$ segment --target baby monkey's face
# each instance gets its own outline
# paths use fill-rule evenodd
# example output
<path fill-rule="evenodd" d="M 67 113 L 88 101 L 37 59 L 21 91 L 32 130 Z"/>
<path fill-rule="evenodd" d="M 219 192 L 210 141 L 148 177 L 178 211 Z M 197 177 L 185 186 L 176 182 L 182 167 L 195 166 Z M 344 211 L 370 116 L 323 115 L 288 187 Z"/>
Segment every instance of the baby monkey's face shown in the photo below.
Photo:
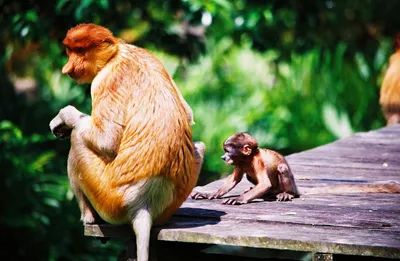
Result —
<path fill-rule="evenodd" d="M 221 157 L 227 164 L 231 165 L 235 165 L 235 159 L 238 157 L 242 156 L 240 150 L 237 148 L 232 147 L 234 146 L 227 145 L 225 144 L 223 148 L 225 152 Z"/>
<path fill-rule="evenodd" d="M 225 152 L 221 157 L 227 164 L 232 165 L 241 165 L 249 161 L 252 151 L 258 147 L 257 142 L 250 134 L 246 133 L 238 133 L 231 136 L 225 141 L 223 145 L 223 149 Z"/>

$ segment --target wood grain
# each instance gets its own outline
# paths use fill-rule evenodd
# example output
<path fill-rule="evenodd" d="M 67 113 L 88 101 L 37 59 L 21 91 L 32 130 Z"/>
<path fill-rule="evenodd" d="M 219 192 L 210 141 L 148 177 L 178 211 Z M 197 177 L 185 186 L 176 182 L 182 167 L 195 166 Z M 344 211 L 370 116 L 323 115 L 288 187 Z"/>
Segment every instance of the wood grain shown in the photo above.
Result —
<path fill-rule="evenodd" d="M 196 200 L 188 199 L 177 212 L 167 225 L 153 228 L 153 236 L 159 240 L 197 243 L 218 244 L 258 248 L 266 248 L 326 253 L 395 258 L 400 258 L 400 194 L 365 194 L 334 195 L 330 194 L 305 195 L 290 202 L 275 202 L 259 200 L 251 204 L 236 206 L 228 206 L 221 204 L 221 200 Z M 286 157 L 292 169 L 299 187 L 301 188 L 339 184 L 364 184 L 390 180 L 400 182 L 400 126 L 396 125 L 369 132 L 359 133 L 323 146 Z M 127 226 L 95 225 L 85 225 L 85 235 L 100 237 L 133 237 L 131 229 Z M 214 192 L 222 184 L 223 178 L 202 187 L 195 187 L 197 191 Z M 252 185 L 244 179 L 227 197 L 237 196 Z"/>

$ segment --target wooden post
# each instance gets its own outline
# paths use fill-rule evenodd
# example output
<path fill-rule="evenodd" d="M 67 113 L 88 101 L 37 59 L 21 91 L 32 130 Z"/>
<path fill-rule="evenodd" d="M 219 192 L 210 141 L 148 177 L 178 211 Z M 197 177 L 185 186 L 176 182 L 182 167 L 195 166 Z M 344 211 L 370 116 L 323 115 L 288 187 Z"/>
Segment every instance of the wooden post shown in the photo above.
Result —
<path fill-rule="evenodd" d="M 314 253 L 313 256 L 312 260 L 315 261 L 333 261 L 333 254 L 327 253 Z"/>
<path fill-rule="evenodd" d="M 118 261 L 136 261 L 136 257 L 137 251 L 135 238 L 130 238 L 125 241 L 125 247 L 119 254 L 117 258 Z M 157 240 L 153 239 L 151 239 L 149 255 L 149 260 L 154 261 L 158 260 L 157 250 L 158 248 L 158 244 Z"/>
<path fill-rule="evenodd" d="M 127 239 L 125 242 L 125 249 L 120 252 L 117 258 L 118 261 L 135 261 L 136 259 L 136 243 L 134 239 Z"/>

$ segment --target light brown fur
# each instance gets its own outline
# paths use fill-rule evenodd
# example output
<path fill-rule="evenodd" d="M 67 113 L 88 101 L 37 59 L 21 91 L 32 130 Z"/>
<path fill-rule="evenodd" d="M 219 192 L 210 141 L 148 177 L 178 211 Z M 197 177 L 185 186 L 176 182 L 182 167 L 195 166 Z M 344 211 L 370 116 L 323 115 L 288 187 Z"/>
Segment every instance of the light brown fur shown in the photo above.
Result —
<path fill-rule="evenodd" d="M 400 34 L 398 34 L 395 39 L 395 43 L 396 49 L 395 53 L 391 55 L 388 68 L 386 72 L 381 86 L 380 95 L 380 100 L 379 100 L 384 116 L 387 121 L 387 125 L 395 124 L 400 122 Z"/>
<path fill-rule="evenodd" d="M 258 148 L 257 142 L 249 133 L 237 133 L 228 138 L 225 142 L 223 146 L 225 153 L 222 157 L 228 164 L 236 166 L 233 173 L 228 177 L 223 185 L 214 193 L 211 194 L 194 191 L 190 196 L 194 199 L 215 199 L 220 198 L 234 188 L 241 180 L 244 174 L 250 182 L 254 184 L 254 188 L 249 189 L 237 198 L 228 198 L 222 201 L 223 204 L 235 205 L 248 203 L 257 198 L 262 198 L 275 199 L 278 201 L 289 201 L 303 194 L 335 194 L 358 193 L 400 193 L 400 184 L 395 182 L 387 182 L 372 184 L 349 184 L 310 188 L 302 188 L 300 192 L 297 186 L 292 172 L 287 162 L 283 156 L 277 152 L 272 150 Z"/>
<path fill-rule="evenodd" d="M 53 133 L 60 138 L 71 136 L 71 146 L 68 162 L 68 173 L 71 185 L 80 205 L 83 223 L 92 223 L 99 220 L 97 214 L 106 221 L 113 224 L 131 223 L 136 234 L 138 247 L 138 260 L 143 261 L 148 259 L 148 247 L 151 224 L 165 222 L 186 199 L 196 183 L 204 155 L 204 143 L 192 143 L 191 125 L 193 121 L 192 111 L 180 93 L 162 64 L 146 50 L 126 43 L 112 35 L 108 29 L 94 24 L 83 24 L 69 30 L 63 42 L 66 47 L 69 60 L 61 71 L 80 83 L 91 81 L 92 111 L 90 116 L 83 114 L 71 106 L 64 107 L 50 124 Z"/>

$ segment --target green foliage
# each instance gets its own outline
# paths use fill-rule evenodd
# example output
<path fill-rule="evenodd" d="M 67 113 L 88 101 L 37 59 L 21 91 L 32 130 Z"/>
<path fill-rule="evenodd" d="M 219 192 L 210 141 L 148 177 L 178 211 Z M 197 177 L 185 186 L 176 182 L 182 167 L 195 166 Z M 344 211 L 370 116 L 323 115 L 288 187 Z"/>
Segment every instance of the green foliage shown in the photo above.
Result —
<path fill-rule="evenodd" d="M 56 141 L 49 132 L 48 123 L 64 105 L 72 104 L 88 114 L 91 106 L 89 85 L 80 86 L 59 72 L 66 60 L 61 42 L 67 30 L 78 23 L 92 22 L 104 25 L 126 41 L 149 49 L 164 62 L 195 114 L 194 139 L 203 141 L 207 147 L 205 161 L 199 183 L 204 184 L 232 171 L 220 158 L 223 140 L 236 132 L 247 131 L 254 135 L 262 146 L 272 148 L 286 154 L 304 150 L 347 136 L 354 132 L 378 128 L 384 124 L 378 101 L 380 83 L 392 50 L 391 42 L 400 25 L 396 12 L 400 6 L 400 1 L 307 1 L 189 0 L 168 1 L 154 0 L 145 1 L 107 0 L 7 1 L 1 4 L 0 19 L 0 46 L 3 51 L 0 55 L 0 141 L 1 197 L 2 211 L 0 216 L 1 242 L 8 250 L 1 253 L 0 260 L 113 260 L 118 247 L 112 243 L 102 247 L 97 241 L 83 237 L 78 208 L 68 185 L 66 166 L 69 145 L 68 141 Z M 34 83 L 26 85 L 25 79 Z"/>
<path fill-rule="evenodd" d="M 87 249 L 91 248 L 92 242 L 83 239 L 82 227 L 79 221 L 79 212 L 67 179 L 65 164 L 66 158 L 56 157 L 60 151 L 45 148 L 56 148 L 54 140 L 48 133 L 43 135 L 36 134 L 25 136 L 21 130 L 9 121 L 3 120 L 0 124 L 0 163 L 3 179 L 0 185 L 0 191 L 1 205 L 7 207 L 2 209 L 0 217 L 0 224 L 2 231 L 0 238 L 3 246 L 7 245 L 7 250 L 0 253 L 1 260 L 58 260 L 63 259 L 110 260 L 106 257 L 101 256 L 107 253 L 112 253 L 110 247 L 104 249 L 97 254 L 93 253 L 87 255 Z M 79 240 L 83 243 L 75 245 Z"/>
<path fill-rule="evenodd" d="M 352 60 L 343 60 L 347 46 L 341 42 L 333 52 L 314 49 L 301 54 L 293 53 L 290 59 L 283 61 L 278 59 L 280 53 L 273 50 L 261 53 L 248 48 L 234 45 L 228 38 L 208 49 L 208 55 L 200 58 L 197 64 L 189 65 L 185 71 L 176 77 L 178 83 L 195 112 L 194 137 L 208 144 L 204 170 L 219 173 L 229 170 L 219 158 L 222 153 L 222 142 L 235 132 L 247 131 L 255 135 L 261 145 L 279 150 L 285 153 L 290 153 L 304 150 L 348 136 L 354 132 L 370 128 L 362 126 L 362 121 L 368 114 L 370 127 L 382 125 L 381 114 L 377 98 L 377 77 L 381 74 L 380 70 L 374 71 L 361 54 Z M 215 177 L 207 177 L 208 173 L 203 173 L 201 182 L 208 182 Z M 383 50 L 379 49 L 376 55 L 382 55 Z M 355 65 L 358 70 L 354 70 Z"/>

